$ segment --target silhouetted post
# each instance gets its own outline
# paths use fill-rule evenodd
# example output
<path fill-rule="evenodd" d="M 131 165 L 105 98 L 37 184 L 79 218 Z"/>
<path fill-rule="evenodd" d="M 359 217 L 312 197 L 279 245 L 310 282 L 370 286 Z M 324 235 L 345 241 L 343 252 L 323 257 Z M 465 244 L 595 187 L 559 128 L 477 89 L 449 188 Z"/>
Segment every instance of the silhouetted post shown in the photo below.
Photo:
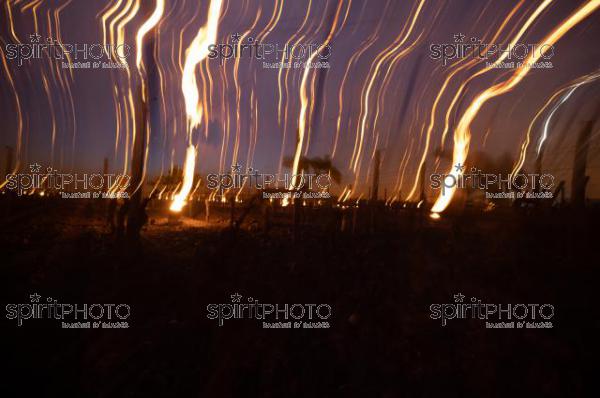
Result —
<path fill-rule="evenodd" d="M 424 163 L 419 176 L 420 190 L 420 198 L 423 202 L 420 207 L 424 207 L 426 201 L 425 190 L 425 183 L 426 163 Z"/>
<path fill-rule="evenodd" d="M 141 108 L 136 114 L 136 126 L 138 126 L 133 147 L 132 164 L 131 169 L 132 173 L 130 181 L 130 197 L 127 221 L 127 236 L 132 239 L 137 240 L 141 227 L 141 201 L 143 193 L 143 187 L 144 165 L 145 161 L 144 157 L 146 144 L 148 106 L 142 93 L 142 87 L 140 87 L 138 93 L 138 99 L 137 103 Z"/>
<path fill-rule="evenodd" d="M 3 179 L 7 178 L 8 175 L 12 173 L 13 153 L 13 148 L 10 146 L 5 146 L 6 150 L 5 169 L 5 173 Z M 6 195 L 5 217 L 11 214 L 13 195 Z"/>
<path fill-rule="evenodd" d="M 420 204 L 417 209 L 418 215 L 418 226 L 421 227 L 424 221 L 425 213 L 426 202 L 425 189 L 425 181 L 426 163 L 424 163 L 419 176 L 420 186 Z"/>
<path fill-rule="evenodd" d="M 345 232 L 346 231 L 347 217 L 347 212 L 346 212 L 343 210 L 341 210 L 341 219 L 340 230 L 341 232 Z"/>
<path fill-rule="evenodd" d="M 6 150 L 5 169 L 5 177 L 10 174 L 12 173 L 13 153 L 13 148 L 10 146 L 5 146 Z"/>
<path fill-rule="evenodd" d="M 104 156 L 103 163 L 103 182 L 104 182 L 103 186 L 100 190 L 100 194 L 106 194 L 109 190 L 110 187 L 107 184 L 108 164 L 108 158 Z M 102 212 L 104 212 L 106 219 L 109 219 L 108 209 L 109 211 L 109 203 L 111 199 L 107 196 L 101 200 L 101 204 L 102 204 L 100 208 Z"/>
<path fill-rule="evenodd" d="M 271 225 L 270 224 L 270 215 L 271 209 L 270 202 L 266 200 L 263 200 L 263 214 L 264 218 L 263 231 L 266 236 L 269 233 Z"/>
<path fill-rule="evenodd" d="M 302 203 L 302 196 L 301 191 L 294 191 L 289 193 L 294 197 L 293 199 L 293 236 L 294 242 L 298 242 L 300 225 L 301 219 Z M 300 195 L 296 198 L 295 195 Z"/>
<path fill-rule="evenodd" d="M 357 219 L 358 203 L 357 206 L 352 208 L 352 234 L 355 234 L 356 231 Z"/>
<path fill-rule="evenodd" d="M 563 206 L 565 202 L 565 191 L 564 187 L 566 182 L 562 179 L 553 193 L 553 198 L 555 202 L 556 200 L 558 195 L 560 194 L 560 205 Z"/>
<path fill-rule="evenodd" d="M 110 187 L 108 184 L 108 180 L 106 176 L 108 175 L 109 169 L 109 162 L 107 157 L 104 157 L 103 162 L 103 171 L 104 185 L 101 189 L 103 193 L 107 193 L 109 191 Z"/>
<path fill-rule="evenodd" d="M 539 176 L 543 175 L 542 174 L 542 163 L 543 153 L 541 150 L 540 152 L 536 159 L 535 166 L 536 174 Z M 541 187 L 539 183 L 539 181 L 535 188 L 534 192 L 538 193 L 541 191 Z"/>
<path fill-rule="evenodd" d="M 205 199 L 204 204 L 205 202 L 205 219 L 206 223 L 209 223 L 210 215 L 210 199 L 209 201 L 210 195 Z"/>
<path fill-rule="evenodd" d="M 156 61 L 154 56 L 155 46 L 156 26 L 146 36 L 145 44 L 143 42 L 142 57 L 146 74 L 146 78 L 145 82 L 140 82 L 137 92 L 136 107 L 135 117 L 137 129 L 133 145 L 132 164 L 131 168 L 132 172 L 130 183 L 131 192 L 127 223 L 127 236 L 133 240 L 137 240 L 145 218 L 145 205 L 147 201 L 142 206 L 142 202 L 145 168 L 145 158 L 147 142 L 147 137 L 149 130 L 149 123 L 151 94 L 156 91 L 157 78 Z M 152 13 L 151 2 L 142 2 L 142 10 L 141 15 L 148 16 Z"/>
<path fill-rule="evenodd" d="M 589 178 L 586 174 L 587 162 L 587 158 L 589 147 L 589 142 L 594 122 L 589 120 L 579 134 L 576 142 L 574 164 L 572 179 L 572 185 L 571 202 L 573 207 L 582 208 L 585 206 L 585 192 L 587 183 Z"/>
<path fill-rule="evenodd" d="M 232 197 L 230 199 L 230 226 L 233 228 L 235 225 L 235 197 L 233 194 Z"/>
<path fill-rule="evenodd" d="M 379 181 L 380 169 L 380 151 L 376 149 L 375 156 L 375 162 L 373 174 L 373 179 L 371 193 L 371 199 L 373 202 L 377 202 L 378 196 Z"/>

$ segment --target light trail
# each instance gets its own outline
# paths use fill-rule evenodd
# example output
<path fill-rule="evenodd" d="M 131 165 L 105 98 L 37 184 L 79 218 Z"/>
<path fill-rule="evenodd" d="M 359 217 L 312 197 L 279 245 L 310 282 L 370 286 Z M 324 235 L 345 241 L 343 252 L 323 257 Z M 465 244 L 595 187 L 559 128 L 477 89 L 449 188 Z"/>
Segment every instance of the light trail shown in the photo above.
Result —
<path fill-rule="evenodd" d="M 549 46 L 551 46 L 562 37 L 571 29 L 597 9 L 600 5 L 600 0 L 591 0 L 582 6 L 569 17 L 556 27 L 542 42 L 547 46 L 536 52 L 532 52 L 516 70 L 510 78 L 501 83 L 496 84 L 476 96 L 464 113 L 459 122 L 454 135 L 454 141 L 453 160 L 448 174 L 456 179 L 462 171 L 457 169 L 454 165 L 464 165 L 468 154 L 471 134 L 470 131 L 470 125 L 477 115 L 481 107 L 490 99 L 505 93 L 511 90 L 523 80 L 530 70 L 529 66 L 537 62 L 540 57 L 548 51 Z M 436 201 L 431 209 L 432 213 L 441 213 L 449 205 L 456 190 L 456 186 L 452 186 L 446 190 L 445 194 L 440 193 Z"/>

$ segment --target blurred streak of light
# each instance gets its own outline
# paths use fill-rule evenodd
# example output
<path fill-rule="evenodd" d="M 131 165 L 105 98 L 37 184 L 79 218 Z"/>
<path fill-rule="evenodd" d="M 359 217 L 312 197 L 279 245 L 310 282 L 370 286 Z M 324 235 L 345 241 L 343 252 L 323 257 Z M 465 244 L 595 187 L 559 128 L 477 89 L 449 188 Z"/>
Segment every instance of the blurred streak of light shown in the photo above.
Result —
<path fill-rule="evenodd" d="M 346 196 L 341 196 L 341 203 L 344 203 L 350 196 L 353 192 L 353 190 L 352 186 L 348 186 L 347 189 L 348 189 L 345 195 Z"/>
<path fill-rule="evenodd" d="M 170 13 L 166 14 L 157 25 L 157 33 L 155 36 L 156 44 L 154 47 L 154 58 L 159 81 L 159 89 L 160 93 L 158 96 L 160 100 L 160 112 L 162 116 L 160 119 L 160 129 L 162 132 L 162 147 L 166 149 L 167 137 L 167 100 L 166 81 L 164 68 L 159 55 L 159 50 L 161 47 L 161 26 L 163 21 L 170 16 Z M 164 170 L 164 156 L 166 151 L 161 151 L 161 163 L 159 179 L 163 176 Z"/>
<path fill-rule="evenodd" d="M 31 8 L 34 22 L 34 32 L 37 33 L 39 32 L 39 27 L 38 22 L 37 11 L 40 5 L 42 4 L 43 0 L 34 0 L 30 3 L 26 4 L 25 5 L 21 7 L 21 12 L 23 12 Z"/>
<path fill-rule="evenodd" d="M 330 31 L 326 39 L 312 55 L 307 59 L 302 78 L 300 94 L 301 108 L 299 118 L 299 127 L 297 144 L 293 162 L 292 175 L 297 175 L 300 160 L 306 135 L 311 133 L 306 128 L 307 119 L 311 115 L 307 115 L 308 104 L 309 100 L 307 92 L 308 78 L 311 70 L 310 65 L 317 54 L 321 52 L 324 47 L 331 41 L 336 30 L 343 3 L 341 0 L 338 5 Z M 291 190 L 295 181 L 291 181 L 289 188 Z"/>
<path fill-rule="evenodd" d="M 553 108 L 550 112 L 545 121 L 541 137 L 540 137 L 537 149 L 537 154 L 539 155 L 541 151 L 543 145 L 546 140 L 548 135 L 549 125 L 552 118 L 554 114 L 571 96 L 580 86 L 588 83 L 595 80 L 600 76 L 599 74 L 594 74 L 596 75 L 587 76 L 581 81 L 571 86 L 569 90 L 565 94 L 558 102 Z"/>
<path fill-rule="evenodd" d="M 130 88 L 127 98 L 129 107 L 125 106 L 126 116 L 126 120 L 131 120 L 131 139 L 129 132 L 126 135 L 126 144 L 124 154 L 124 166 L 123 171 L 124 175 L 128 170 L 129 152 L 130 142 L 132 146 L 135 141 L 136 127 L 135 107 L 132 92 Z M 128 115 L 128 109 L 131 109 L 131 113 Z M 129 123 L 126 124 L 129 126 Z"/>
<path fill-rule="evenodd" d="M 519 31 L 514 37 L 512 41 L 509 44 L 509 48 L 514 47 L 518 42 L 518 41 L 535 21 L 547 6 L 548 7 L 553 0 L 546 0 L 541 4 L 540 4 L 523 25 Z M 502 62 L 509 54 L 509 52 L 504 52 L 495 62 L 476 73 L 475 73 L 474 77 L 478 76 L 494 68 Z"/>
<path fill-rule="evenodd" d="M 117 87 L 113 85 L 113 97 L 115 108 L 115 134 L 114 157 L 115 161 L 117 157 L 118 143 L 120 138 L 121 122 L 120 124 L 121 118 L 121 108 L 120 103 L 118 100 L 118 94 Z"/>
<path fill-rule="evenodd" d="M 162 196 L 167 187 L 166 184 L 159 192 L 157 196 L 157 198 L 158 200 L 162 200 Z"/>
<path fill-rule="evenodd" d="M 250 134 L 248 148 L 246 158 L 246 165 L 249 165 L 253 163 L 254 150 L 255 150 L 258 131 L 258 102 L 257 98 L 254 93 L 254 90 L 251 90 L 250 104 L 251 106 L 251 114 L 253 119 L 252 123 L 250 127 Z M 235 197 L 235 202 L 241 201 L 240 196 L 247 183 L 248 179 L 244 179 L 242 186 L 238 191 Z"/>
<path fill-rule="evenodd" d="M 281 173 L 281 168 L 283 164 L 283 157 L 287 133 L 287 106 L 283 107 L 283 92 L 282 85 L 283 65 L 286 61 L 286 54 L 284 51 L 282 58 L 282 67 L 279 68 L 278 75 L 278 123 L 281 127 L 282 119 L 282 108 L 286 109 L 285 110 L 284 123 L 281 148 L 278 165 L 279 165 L 279 173 Z M 307 10 L 304 18 L 298 30 L 294 32 L 287 41 L 284 48 L 286 48 L 297 36 L 304 28 L 308 20 L 312 4 L 312 0 L 308 0 Z M 290 70 L 286 70 L 285 75 L 286 76 L 285 83 L 285 92 L 286 106 L 288 99 L 288 94 L 287 77 Z"/>
<path fill-rule="evenodd" d="M 319 121 L 322 123 L 325 116 L 325 111 L 327 104 L 327 95 L 324 95 L 324 90 L 326 90 L 326 79 L 329 69 L 318 69 L 313 75 L 310 87 L 311 87 L 311 98 L 314 98 L 311 102 L 310 111 L 308 114 L 309 134 L 307 134 L 304 155 L 308 157 L 309 146 L 310 148 L 312 134 L 309 133 L 316 128 L 317 125 L 315 120 Z M 344 29 L 352 4 L 352 0 L 348 0 L 348 4 L 344 15 L 342 21 L 333 36 L 329 42 L 332 43 L 334 38 L 336 38 Z M 318 107 L 321 118 L 314 119 L 314 109 Z M 319 25 L 318 30 L 321 31 L 321 25 Z M 323 19 L 322 24 L 327 23 Z"/>
<path fill-rule="evenodd" d="M 125 27 L 137 14 L 139 10 L 140 6 L 140 0 L 136 0 L 133 6 L 121 21 L 117 25 L 117 40 L 116 44 L 117 48 L 125 45 Z M 129 68 L 126 68 L 126 71 L 129 77 Z"/>
<path fill-rule="evenodd" d="M 398 172 L 398 176 L 395 187 L 394 192 L 397 192 L 389 199 L 389 205 L 393 204 L 395 201 L 400 200 L 400 190 L 402 186 L 406 167 L 410 159 L 412 153 L 412 149 L 414 142 L 414 137 L 410 142 L 409 146 L 404 152 L 399 168 Z"/>
<path fill-rule="evenodd" d="M 106 24 L 108 19 L 117 11 L 120 6 L 122 2 L 122 0 L 117 0 L 112 7 L 108 9 L 104 9 L 101 13 L 102 16 L 100 18 L 102 22 L 101 25 L 102 26 L 103 44 L 106 48 L 107 42 L 107 29 Z"/>
<path fill-rule="evenodd" d="M 161 177 L 157 178 L 156 182 L 153 187 L 151 191 L 148 196 L 149 197 L 151 198 L 159 185 L 160 181 L 161 181 Z"/>
<path fill-rule="evenodd" d="M 256 36 L 255 41 L 260 43 L 272 32 L 279 21 L 281 16 L 284 4 L 284 0 L 275 0 L 274 10 L 270 20 L 262 31 Z"/>
<path fill-rule="evenodd" d="M 358 178 L 358 169 L 360 164 L 367 120 L 369 113 L 369 96 L 376 78 L 382 65 L 396 54 L 408 39 L 412 32 L 426 0 L 421 0 L 418 5 L 410 21 L 410 24 L 404 26 L 401 33 L 392 44 L 377 56 L 376 60 L 371 67 L 369 71 L 370 78 L 363 87 L 361 95 L 361 113 L 359 117 L 361 121 L 356 135 L 356 139 L 354 149 L 350 163 L 353 172 L 357 174 L 356 178 Z M 402 56 L 412 49 L 416 41 L 408 47 L 399 52 L 398 55 L 402 54 Z"/>
<path fill-rule="evenodd" d="M 412 187 L 406 199 L 411 200 L 417 191 L 420 175 L 425 163 L 429 148 L 430 138 L 435 125 L 435 118 L 438 104 L 450 81 L 458 72 L 473 65 L 478 63 L 478 60 L 474 59 L 454 69 L 447 77 L 436 97 L 430 115 L 430 119 L 426 134 L 426 141 Z M 442 150 L 445 139 L 449 126 L 449 118 L 456 102 L 469 82 L 477 76 L 492 69 L 508 56 L 508 52 L 504 52 L 493 64 L 488 66 L 471 76 L 464 82 L 461 85 L 447 110 L 446 117 L 446 123 L 442 132 L 441 145 Z M 545 8 L 550 4 L 552 0 L 545 0 L 528 19 L 524 24 L 516 36 L 512 40 L 511 45 L 515 44 Z M 498 28 L 491 42 L 496 40 L 523 3 L 521 0 L 508 14 Z M 460 60 L 451 66 L 457 65 L 463 60 Z"/>
<path fill-rule="evenodd" d="M 547 138 L 550 120 L 556 111 L 573 93 L 579 86 L 593 81 L 600 77 L 600 72 L 596 72 L 576 79 L 575 82 L 570 84 L 554 93 L 536 114 L 530 123 L 523 143 L 520 150 L 519 158 L 515 163 L 511 175 L 516 175 L 520 171 L 524 164 L 528 147 L 531 139 L 531 131 L 536 121 L 549 105 L 560 95 L 567 91 L 552 109 L 546 119 L 544 123 L 537 151 L 538 156 L 540 154 L 543 144 Z"/>
<path fill-rule="evenodd" d="M 139 105 L 146 108 L 149 112 L 149 104 L 150 100 L 146 84 L 146 80 L 144 75 L 145 69 L 143 62 L 144 43 L 143 43 L 145 35 L 157 26 L 164 12 L 164 0 L 156 0 L 156 6 L 153 12 L 137 31 L 136 38 L 136 65 L 138 73 L 140 77 L 140 100 Z M 144 150 L 144 157 L 142 161 L 142 175 L 138 185 L 135 189 L 136 191 L 142 187 L 145 180 L 146 170 L 146 165 L 149 154 L 149 145 L 151 130 L 151 124 L 146 120 L 142 120 L 142 123 L 146 124 L 146 129 L 142 128 L 141 131 L 147 133 L 144 141 L 146 144 Z M 162 90 L 162 77 L 160 73 L 160 69 L 159 62 L 155 62 L 160 81 L 159 86 Z M 154 38 L 153 47 L 154 54 L 151 55 L 156 57 L 157 46 Z M 140 110 L 144 115 L 145 113 L 141 108 Z M 160 97 L 163 98 L 162 91 Z"/>
<path fill-rule="evenodd" d="M 255 42 L 262 42 L 275 28 L 281 18 L 284 4 L 284 0 L 275 0 L 274 11 L 269 21 L 263 30 L 259 33 L 255 39 Z M 281 125 L 281 102 L 282 98 L 281 83 L 281 73 L 283 68 L 280 66 L 278 74 L 278 124 Z M 296 34 L 296 32 L 287 40 L 286 47 Z M 285 130 L 282 142 L 282 149 L 283 149 L 285 141 Z M 285 52 L 282 57 L 282 67 L 285 60 Z M 308 18 L 309 12 L 307 12 L 304 21 L 305 23 Z M 309 11 L 312 0 L 309 0 L 308 11 Z M 256 20 L 251 29 L 255 26 L 257 21 Z M 278 166 L 281 167 L 281 158 Z M 259 13 L 262 11 L 259 7 Z"/>
<path fill-rule="evenodd" d="M 240 107 L 241 95 L 241 89 L 239 79 L 239 69 L 241 57 L 236 57 L 235 60 L 233 70 L 233 75 L 236 99 L 236 123 L 235 138 L 232 159 L 232 164 L 237 164 L 240 144 L 241 122 L 240 123 L 241 113 Z M 263 11 L 259 8 L 253 23 L 250 28 L 239 37 L 237 44 L 237 50 L 240 54 L 243 40 L 249 35 L 256 26 Z"/>
<path fill-rule="evenodd" d="M 156 7 L 151 15 L 142 25 L 139 29 L 136 36 L 136 65 L 139 70 L 142 66 L 142 49 L 144 36 L 152 29 L 156 26 L 160 19 L 164 11 L 164 0 L 156 0 Z"/>
<path fill-rule="evenodd" d="M 338 198 L 338 203 L 340 203 L 348 190 L 349 190 L 349 186 L 345 186 L 341 193 L 340 194 Z"/>
<path fill-rule="evenodd" d="M 463 61 L 467 58 L 462 58 L 450 66 L 454 69 L 447 77 L 437 95 L 434 101 L 430 115 L 430 119 L 426 134 L 426 140 L 412 187 L 407 196 L 407 200 L 411 200 L 417 191 L 420 175 L 425 163 L 427 155 L 429 150 L 430 138 L 435 125 L 435 117 L 438 104 L 450 82 L 457 73 L 478 63 L 478 60 L 473 59 L 463 64 Z M 468 80 L 461 85 L 454 98 L 447 110 L 445 127 L 442 133 L 442 151 L 443 149 L 443 144 L 449 125 L 449 120 L 450 114 L 463 89 L 474 76 L 471 76 Z M 505 27 L 523 3 L 522 1 L 515 6 L 499 26 L 494 37 L 492 38 L 492 42 L 499 36 Z M 479 17 L 480 19 L 483 14 L 483 11 Z M 474 49 L 470 54 L 474 54 Z"/>
<path fill-rule="evenodd" d="M 470 125 L 477 115 L 480 109 L 488 100 L 511 90 L 526 76 L 530 69 L 527 65 L 533 65 L 548 49 L 552 45 L 571 29 L 597 9 L 600 5 L 600 0 L 590 0 L 578 9 L 562 22 L 547 36 L 541 41 L 547 46 L 537 52 L 532 52 L 508 79 L 500 83 L 495 84 L 479 94 L 471 103 L 462 116 L 455 131 L 454 138 L 454 147 L 452 164 L 448 173 L 456 180 L 458 176 L 462 174 L 462 170 L 453 165 L 464 165 L 468 152 L 470 141 Z M 434 213 L 439 213 L 445 210 L 450 203 L 456 190 L 456 185 L 446 190 L 445 194 L 440 193 L 431 210 Z"/>
<path fill-rule="evenodd" d="M 201 185 L 202 179 L 200 178 L 198 178 L 198 180 L 194 188 L 190 194 L 189 197 L 190 201 L 192 199 L 197 191 Z"/>
<path fill-rule="evenodd" d="M 15 164 L 13 168 L 12 174 L 16 173 L 19 169 L 21 160 L 21 154 L 23 130 L 23 116 L 20 99 L 12 76 L 8 65 L 6 59 L 6 55 L 2 46 L 0 46 L 0 58 L 2 61 L 3 68 L 10 86 L 14 94 L 18 124 L 17 126 L 16 149 L 16 159 Z M 6 185 L 8 181 L 7 179 L 2 179 L 4 180 L 0 180 L 0 190 Z"/>
<path fill-rule="evenodd" d="M 42 75 L 42 80 L 44 89 L 47 97 L 51 116 L 51 154 L 50 152 L 51 160 L 51 164 L 54 164 L 54 160 L 55 146 L 57 128 L 56 127 L 56 120 L 54 103 L 50 91 L 46 77 Z"/>
<path fill-rule="evenodd" d="M 74 168 L 75 150 L 75 144 L 77 133 L 77 122 L 75 110 L 75 100 L 74 102 L 71 86 L 71 82 L 74 80 L 73 69 L 69 68 L 67 70 L 71 79 L 69 80 L 66 75 L 63 79 L 64 69 L 59 68 L 58 64 L 54 63 L 50 63 L 55 67 L 57 77 L 62 89 L 61 93 L 66 91 L 69 104 L 71 119 L 72 138 L 71 145 L 71 168 Z M 63 50 L 64 50 L 63 42 L 61 33 L 60 14 L 67 6 L 71 4 L 72 0 L 67 0 L 60 6 L 55 9 L 53 14 L 56 31 L 57 40 Z M 49 37 L 52 36 L 50 27 L 51 27 L 50 11 L 47 15 L 48 19 Z M 73 62 L 70 55 L 67 51 L 66 55 L 69 63 Z"/>
<path fill-rule="evenodd" d="M 21 42 L 16 34 L 14 27 L 14 22 L 12 13 L 12 9 L 10 5 L 11 1 L 7 0 L 5 4 L 5 9 L 6 7 L 7 12 L 9 27 L 10 32 L 14 40 L 19 44 L 21 44 Z"/>
<path fill-rule="evenodd" d="M 198 89 L 195 74 L 195 69 L 198 64 L 208 56 L 208 46 L 216 42 L 218 29 L 219 17 L 221 12 L 222 0 L 211 0 L 209 8 L 207 22 L 205 26 L 201 27 L 190 45 L 186 51 L 186 58 L 184 66 L 181 87 L 185 102 L 186 115 L 188 120 L 188 146 L 184 166 L 184 170 L 183 183 L 180 191 L 176 194 L 170 207 L 172 211 L 179 212 L 185 204 L 187 196 L 191 189 L 193 182 L 195 165 L 196 149 L 192 142 L 192 130 L 200 124 L 203 110 L 200 106 Z"/>
<path fill-rule="evenodd" d="M 115 40 L 115 26 L 122 18 L 126 16 L 127 13 L 130 9 L 133 4 L 133 0 L 127 0 L 127 2 L 122 10 L 113 18 L 109 24 L 108 36 L 111 44 L 116 44 L 118 40 Z"/>
<path fill-rule="evenodd" d="M 483 150 L 486 146 L 487 140 L 492 129 L 493 128 L 489 127 L 486 130 L 486 131 L 483 138 L 482 146 Z"/>
<path fill-rule="evenodd" d="M 461 84 L 454 97 L 450 105 L 447 109 L 440 143 L 442 152 L 444 150 L 447 133 L 449 132 L 450 122 L 450 117 L 461 95 L 470 81 L 477 76 L 481 75 L 484 72 L 491 70 L 490 68 L 484 68 L 480 73 L 474 74 Z M 534 19 L 541 14 L 537 12 L 541 7 L 545 8 L 547 4 L 542 3 L 536 10 L 527 20 L 524 24 L 518 35 L 519 38 L 524 32 L 528 28 L 534 23 Z M 513 14 L 520 5 L 520 2 L 503 21 L 503 22 L 497 30 L 495 35 L 488 41 L 492 43 L 496 41 Z M 473 59 L 463 66 L 465 67 L 469 67 L 475 64 L 479 63 L 477 59 Z M 513 42 L 517 42 L 514 39 Z M 458 64 L 461 60 L 455 64 Z"/>
<path fill-rule="evenodd" d="M 364 52 L 374 44 L 378 38 L 381 27 L 383 22 L 383 18 L 381 18 L 370 36 L 361 43 L 359 50 L 352 55 L 346 67 L 340 86 L 338 93 L 338 115 L 336 125 L 336 131 L 332 148 L 331 157 L 334 158 L 336 154 L 341 126 L 341 122 L 343 113 L 343 107 L 344 89 L 350 70 Z M 384 16 L 390 3 L 388 0 L 383 10 L 383 14 Z"/>

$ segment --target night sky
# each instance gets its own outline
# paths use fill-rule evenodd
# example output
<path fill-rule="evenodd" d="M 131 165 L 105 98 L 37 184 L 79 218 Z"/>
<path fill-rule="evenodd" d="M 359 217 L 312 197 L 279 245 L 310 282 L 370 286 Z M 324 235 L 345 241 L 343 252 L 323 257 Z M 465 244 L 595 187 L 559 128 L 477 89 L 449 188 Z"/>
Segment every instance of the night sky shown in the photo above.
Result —
<path fill-rule="evenodd" d="M 419 10 L 420 2 L 372 0 L 335 1 L 271 0 L 227 1 L 222 6 L 216 43 L 228 43 L 234 34 L 261 37 L 261 42 L 282 46 L 292 38 L 304 44 L 325 42 L 337 8 L 342 12 L 330 44 L 329 68 L 311 70 L 309 137 L 302 149 L 309 157 L 333 155 L 333 163 L 343 174 L 342 186 L 357 183 L 356 195 L 367 192 L 374 150 L 382 151 L 381 180 L 388 193 L 409 191 L 417 177 L 417 169 L 426 144 L 425 129 L 434 120 L 425 165 L 427 173 L 446 170 L 452 161 L 442 153 L 451 152 L 454 127 L 476 94 L 509 77 L 515 69 L 494 69 L 469 81 L 450 114 L 450 126 L 441 151 L 445 114 L 462 83 L 485 66 L 485 60 L 455 73 L 449 82 L 432 117 L 433 103 L 453 68 L 431 57 L 430 45 L 455 42 L 455 34 L 489 41 L 503 26 L 494 43 L 506 45 L 543 1 L 424 1 Z M 3 1 L 0 16 L 0 42 L 5 63 L 0 70 L 0 145 L 18 148 L 19 117 L 17 99 L 22 111 L 22 140 L 18 156 L 22 168 L 33 161 L 64 170 L 101 170 L 103 158 L 107 156 L 112 170 L 123 170 L 126 153 L 125 115 L 120 114 L 121 132 L 116 143 L 118 113 L 126 107 L 128 83 L 134 88 L 141 81 L 135 63 L 136 33 L 156 5 L 149 0 L 123 26 L 124 42 L 131 46 L 130 79 L 123 69 L 62 69 L 59 61 L 44 57 L 24 61 L 20 67 L 15 59 L 6 59 L 7 45 L 28 42 L 37 29 L 42 41 L 50 37 L 63 43 L 103 43 L 102 16 L 113 6 L 115 11 L 106 21 L 107 28 L 118 13 L 136 5 L 134 0 L 110 1 Z M 300 95 L 303 68 L 290 69 L 282 95 L 284 119 L 278 122 L 279 88 L 278 69 L 263 68 L 262 60 L 243 57 L 236 69 L 234 58 L 221 65 L 217 59 L 206 59 L 196 70 L 200 100 L 207 103 L 207 116 L 191 134 L 198 151 L 196 172 L 202 174 L 230 167 L 237 146 L 239 164 L 272 173 L 279 169 L 281 157 L 294 156 L 301 104 Z M 567 32 L 554 46 L 551 69 L 533 69 L 513 90 L 490 100 L 481 108 L 471 127 L 470 154 L 483 152 L 494 159 L 504 156 L 516 161 L 530 122 L 553 95 L 578 79 L 598 72 L 600 65 L 600 13 L 598 9 Z M 168 1 L 156 30 L 147 35 L 156 37 L 156 70 L 148 76 L 152 98 L 148 171 L 151 176 L 168 172 L 173 165 L 182 166 L 187 142 L 186 115 L 181 83 L 185 50 L 207 19 L 209 1 Z M 581 86 L 556 110 L 549 126 L 542 167 L 560 179 L 570 179 L 576 136 L 586 121 L 595 120 L 588 159 L 589 197 L 600 196 L 599 130 L 600 82 L 596 80 Z M 544 9 L 522 36 L 518 43 L 537 43 L 586 1 L 556 0 Z M 531 171 L 535 160 L 535 148 L 553 101 L 534 124 L 524 168 Z M 403 44 L 389 58 L 406 51 L 397 61 L 383 61 L 380 71 L 373 71 L 379 56 L 409 29 L 413 16 L 415 23 Z M 357 179 L 351 165 L 361 121 L 366 112 Z M 365 98 L 365 85 L 375 73 L 372 90 Z M 340 126 L 335 155 L 333 151 L 339 116 Z M 339 104 L 339 90 L 343 90 L 341 114 Z"/>

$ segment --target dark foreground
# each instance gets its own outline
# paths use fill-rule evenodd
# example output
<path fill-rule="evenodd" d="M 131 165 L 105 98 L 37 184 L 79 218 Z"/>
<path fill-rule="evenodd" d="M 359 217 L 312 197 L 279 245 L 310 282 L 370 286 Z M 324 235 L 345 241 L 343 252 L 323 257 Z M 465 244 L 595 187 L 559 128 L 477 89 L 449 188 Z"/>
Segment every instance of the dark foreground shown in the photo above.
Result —
<path fill-rule="evenodd" d="M 367 231 L 336 233 L 307 219 L 294 244 L 289 231 L 278 229 L 265 236 L 262 231 L 243 228 L 234 235 L 222 223 L 200 226 L 157 222 L 144 230 L 138 250 L 108 234 L 99 215 L 80 207 L 36 205 L 35 210 L 7 217 L 0 232 L 1 264 L 3 396 L 130 397 L 432 397 L 585 396 L 597 384 L 596 369 L 599 322 L 596 293 L 598 282 L 598 214 L 590 211 L 582 215 L 551 210 L 530 214 L 517 212 L 456 215 L 437 222 L 415 222 L 412 216 L 390 221 L 379 232 Z M 267 330 L 255 319 L 230 319 L 221 326 L 206 316 L 208 303 L 229 303 L 234 292 L 267 303 L 328 303 L 333 310 L 329 329 Z M 29 295 L 36 293 L 66 303 L 127 303 L 131 308 L 128 329 L 64 330 L 57 320 L 29 319 L 21 325 L 5 316 L 7 303 L 30 303 Z M 453 319 L 445 326 L 430 317 L 431 303 L 454 303 L 453 295 L 460 293 L 490 303 L 551 303 L 555 309 L 552 329 L 486 329 L 485 320 Z"/>

